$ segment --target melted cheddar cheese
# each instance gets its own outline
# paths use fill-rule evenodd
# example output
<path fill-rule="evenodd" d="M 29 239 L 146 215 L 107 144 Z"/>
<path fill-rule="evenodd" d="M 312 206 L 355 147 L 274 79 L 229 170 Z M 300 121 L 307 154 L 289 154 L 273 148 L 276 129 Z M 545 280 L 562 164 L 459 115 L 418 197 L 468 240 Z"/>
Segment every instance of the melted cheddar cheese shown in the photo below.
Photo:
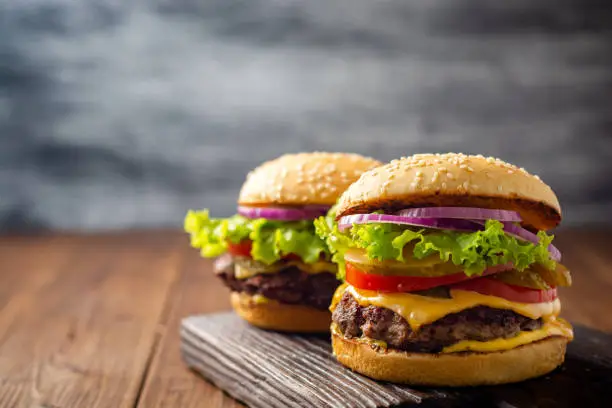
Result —
<path fill-rule="evenodd" d="M 492 308 L 512 310 L 519 314 L 534 319 L 556 316 L 560 313 L 560 303 L 559 299 L 550 302 L 531 304 L 514 302 L 501 298 L 468 291 L 454 289 L 450 291 L 451 299 L 429 297 L 405 293 L 383 293 L 374 291 L 358 289 L 348 285 L 341 285 L 335 293 L 331 308 L 332 312 L 346 290 L 362 307 L 371 305 L 389 309 L 403 317 L 409 324 L 412 330 L 416 331 L 422 326 L 433 322 L 449 314 L 456 313 L 478 306 L 487 306 Z"/>
<path fill-rule="evenodd" d="M 276 273 L 283 269 L 293 266 L 296 267 L 302 271 L 307 273 L 314 274 L 328 272 L 334 274 L 337 272 L 337 268 L 335 264 L 322 261 L 309 264 L 298 261 L 292 261 L 283 263 L 273 264 L 268 266 L 264 269 L 250 269 L 236 264 L 234 268 L 236 279 L 245 279 L 260 274 L 269 274 Z"/>
<path fill-rule="evenodd" d="M 540 329 L 531 331 L 522 331 L 517 336 L 509 338 L 501 338 L 483 342 L 479 341 L 464 340 L 450 346 L 446 347 L 441 351 L 444 353 L 449 353 L 466 351 L 485 352 L 492 352 L 512 349 L 523 345 L 528 344 L 553 336 L 560 336 L 568 338 L 569 340 L 573 339 L 573 331 L 570 324 L 563 319 L 552 317 L 545 321 L 543 325 Z"/>

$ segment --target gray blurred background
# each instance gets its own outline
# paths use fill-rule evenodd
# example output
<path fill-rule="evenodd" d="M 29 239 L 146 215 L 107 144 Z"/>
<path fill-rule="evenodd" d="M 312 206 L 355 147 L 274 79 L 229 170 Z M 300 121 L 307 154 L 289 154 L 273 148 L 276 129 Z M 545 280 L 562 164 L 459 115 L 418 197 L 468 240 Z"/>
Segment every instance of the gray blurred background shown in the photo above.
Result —
<path fill-rule="evenodd" d="M 261 162 L 287 152 L 315 150 L 342 150 L 367 154 L 385 161 L 411 153 L 457 151 L 499 156 L 538 174 L 558 192 L 565 214 L 565 225 L 612 223 L 612 7 L 610 0 L 483 1 L 473 0 L 328 0 L 324 1 L 270 0 L 175 0 L 157 1 L 87 0 L 0 0 L 0 229 L 6 231 L 57 229 L 93 230 L 141 227 L 180 227 L 187 208 L 210 207 L 217 216 L 230 216 L 245 173 Z"/>

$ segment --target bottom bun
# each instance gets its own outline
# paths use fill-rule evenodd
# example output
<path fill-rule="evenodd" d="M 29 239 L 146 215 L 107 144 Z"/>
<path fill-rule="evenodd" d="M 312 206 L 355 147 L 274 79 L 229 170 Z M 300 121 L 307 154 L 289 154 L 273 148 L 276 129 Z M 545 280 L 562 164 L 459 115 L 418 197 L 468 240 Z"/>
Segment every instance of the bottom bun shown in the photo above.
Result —
<path fill-rule="evenodd" d="M 253 297 L 245 293 L 231 292 L 231 302 L 232 306 L 238 315 L 242 318 L 255 326 L 265 329 L 288 332 L 316 333 L 329 332 L 331 320 L 331 313 L 327 310 L 320 310 L 306 306 L 285 304 L 273 300 L 257 301 Z"/>
<path fill-rule="evenodd" d="M 470 386 L 512 383 L 540 376 L 550 372 L 563 363 L 568 339 L 559 336 L 551 337 L 506 351 L 486 353 L 467 352 L 443 354 L 413 353 L 389 350 L 377 352 L 370 345 L 351 340 L 334 333 L 331 338 L 334 354 L 339 362 L 357 372 L 377 380 L 417 385 L 446 386 Z"/>

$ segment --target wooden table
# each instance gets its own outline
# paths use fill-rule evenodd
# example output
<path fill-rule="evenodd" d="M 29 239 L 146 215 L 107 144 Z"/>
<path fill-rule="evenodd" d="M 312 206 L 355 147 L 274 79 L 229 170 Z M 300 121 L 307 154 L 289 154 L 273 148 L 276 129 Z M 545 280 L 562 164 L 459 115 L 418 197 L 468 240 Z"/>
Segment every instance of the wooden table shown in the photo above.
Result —
<path fill-rule="evenodd" d="M 42 407 L 46 408 L 73 407 L 222 407 L 226 408 L 242 406 L 184 367 L 180 359 L 178 328 L 181 318 L 191 314 L 221 311 L 229 308 L 228 293 L 212 274 L 210 261 L 201 259 L 196 251 L 189 248 L 186 237 L 177 231 L 151 231 L 116 234 L 92 235 L 54 235 L 27 237 L 0 237 L 0 407 Z M 559 232 L 555 242 L 564 253 L 564 262 L 574 273 L 574 288 L 562 291 L 564 315 L 573 322 L 612 332 L 612 231 L 566 231 Z"/>

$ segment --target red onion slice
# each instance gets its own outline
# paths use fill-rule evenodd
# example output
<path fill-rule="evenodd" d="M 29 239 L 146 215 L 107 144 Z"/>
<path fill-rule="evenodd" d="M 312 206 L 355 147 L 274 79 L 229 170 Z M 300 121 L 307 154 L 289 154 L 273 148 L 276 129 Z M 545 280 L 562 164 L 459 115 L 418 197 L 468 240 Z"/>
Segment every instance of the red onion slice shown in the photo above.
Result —
<path fill-rule="evenodd" d="M 399 211 L 395 215 L 406 217 L 429 218 L 446 218 L 455 219 L 484 220 L 493 219 L 501 221 L 518 222 L 522 220 L 519 214 L 514 211 L 495 209 L 491 209 L 468 207 L 426 207 L 422 208 L 412 208 Z"/>
<path fill-rule="evenodd" d="M 272 220 L 285 221 L 312 220 L 318 217 L 326 214 L 330 207 L 321 205 L 313 205 L 311 206 L 306 206 L 293 208 L 275 207 L 256 207 L 238 206 L 238 214 L 251 219 L 260 218 L 264 218 Z"/>
<path fill-rule="evenodd" d="M 389 223 L 414 226 L 427 228 L 440 229 L 463 231 L 474 231 L 483 229 L 483 225 L 468 220 L 436 218 L 427 218 L 405 217 L 395 215 L 379 214 L 355 214 L 341 217 L 338 223 L 339 230 L 343 231 L 355 224 L 380 223 Z"/>

